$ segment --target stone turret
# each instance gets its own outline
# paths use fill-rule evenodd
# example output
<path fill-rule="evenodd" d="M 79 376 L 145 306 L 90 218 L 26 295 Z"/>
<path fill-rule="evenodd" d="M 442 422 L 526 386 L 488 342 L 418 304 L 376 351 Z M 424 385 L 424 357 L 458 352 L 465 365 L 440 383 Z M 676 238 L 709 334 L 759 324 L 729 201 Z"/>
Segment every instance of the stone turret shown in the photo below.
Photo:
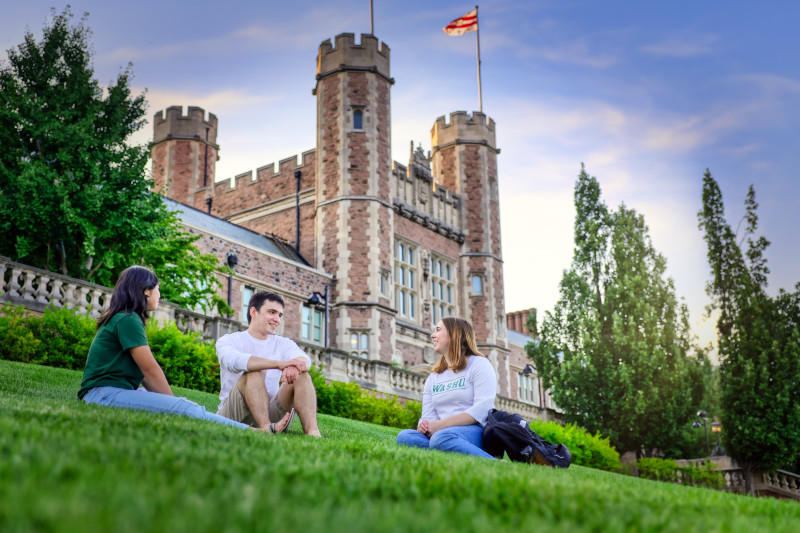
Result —
<path fill-rule="evenodd" d="M 216 143 L 217 137 L 217 117 L 209 112 L 207 119 L 204 109 L 190 105 L 187 115 L 183 115 L 181 106 L 171 106 L 164 112 L 160 111 L 155 114 L 153 123 L 154 131 L 152 154 L 152 172 L 155 190 L 171 198 L 206 211 L 206 197 L 210 195 L 215 176 L 215 165 L 218 158 L 219 147 Z"/>
<path fill-rule="evenodd" d="M 335 347 L 349 349 L 351 335 L 368 333 L 370 357 L 390 362 L 394 352 L 393 319 L 387 273 L 392 271 L 393 214 L 390 188 L 391 162 L 391 126 L 390 89 L 393 82 L 390 76 L 389 48 L 372 35 L 362 35 L 360 44 L 356 44 L 353 33 L 336 35 L 334 47 L 328 39 L 320 44 L 318 57 L 315 93 L 317 100 L 317 150 L 316 215 L 317 253 L 322 269 L 333 274 L 338 281 L 332 292 L 332 318 L 336 337 L 330 340 Z"/>
<path fill-rule="evenodd" d="M 501 151 L 496 147 L 495 122 L 482 113 L 474 111 L 472 115 L 460 111 L 451 113 L 449 124 L 443 116 L 437 119 L 432 129 L 432 169 L 436 183 L 459 194 L 463 198 L 462 211 L 462 224 L 465 237 L 460 256 L 460 268 L 466 289 L 461 295 L 463 315 L 473 323 L 479 343 L 490 353 L 495 349 L 505 349 L 506 339 L 500 222 L 497 175 L 497 154 Z"/>

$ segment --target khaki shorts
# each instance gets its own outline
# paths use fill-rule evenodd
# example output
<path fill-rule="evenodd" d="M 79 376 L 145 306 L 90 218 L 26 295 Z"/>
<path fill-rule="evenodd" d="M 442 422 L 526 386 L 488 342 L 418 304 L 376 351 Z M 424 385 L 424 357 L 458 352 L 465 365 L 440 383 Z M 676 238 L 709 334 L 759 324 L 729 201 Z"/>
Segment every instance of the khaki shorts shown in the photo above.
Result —
<path fill-rule="evenodd" d="M 232 389 L 222 406 L 218 414 L 224 417 L 253 426 L 257 426 L 253 417 L 237 384 Z M 269 401 L 268 411 L 270 422 L 278 422 L 289 411 L 278 403 L 277 394 Z"/>

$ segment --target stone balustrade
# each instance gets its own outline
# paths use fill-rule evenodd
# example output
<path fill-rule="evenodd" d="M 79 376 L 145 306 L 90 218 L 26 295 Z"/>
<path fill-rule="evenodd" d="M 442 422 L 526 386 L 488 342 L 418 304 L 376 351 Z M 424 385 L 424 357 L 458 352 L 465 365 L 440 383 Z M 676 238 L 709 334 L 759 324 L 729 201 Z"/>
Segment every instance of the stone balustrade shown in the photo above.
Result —
<path fill-rule="evenodd" d="M 782 470 L 775 470 L 777 471 L 766 473 L 760 473 L 754 477 L 754 491 L 759 494 L 763 494 L 768 493 L 776 496 L 790 498 L 800 501 L 800 475 Z"/>
<path fill-rule="evenodd" d="M 0 302 L 23 306 L 34 312 L 42 313 L 50 306 L 61 308 L 72 308 L 97 319 L 109 306 L 112 289 L 11 261 L 7 258 L 0 256 Z M 425 375 L 395 366 L 387 362 L 364 359 L 336 349 L 324 349 L 317 345 L 298 342 L 316 365 L 320 365 L 327 379 L 356 383 L 363 388 L 385 394 L 420 401 L 422 397 Z M 244 329 L 240 322 L 220 317 L 212 317 L 193 311 L 184 309 L 163 300 L 151 318 L 161 322 L 173 321 L 181 332 L 199 332 L 204 340 L 212 341 L 226 334 Z M 540 419 L 550 421 L 561 421 L 557 412 L 508 398 L 497 396 L 496 407 L 501 410 L 518 413 L 527 419 Z"/>
<path fill-rule="evenodd" d="M 495 403 L 497 409 L 511 413 L 515 413 L 519 414 L 528 421 L 533 420 L 551 421 L 563 424 L 562 416 L 555 410 L 538 406 L 501 396 L 497 396 Z"/>
<path fill-rule="evenodd" d="M 13 262 L 7 258 L 0 256 L 0 302 L 22 305 L 41 314 L 48 306 L 74 308 L 97 319 L 109 305 L 111 289 L 26 265 Z"/>
<path fill-rule="evenodd" d="M 757 472 L 752 475 L 753 492 L 758 495 L 794 499 L 800 502 L 800 475 L 782 470 L 767 473 L 763 472 Z M 683 460 L 675 461 L 681 466 L 688 466 L 693 465 L 704 466 L 708 463 L 722 475 L 725 484 L 722 490 L 740 493 L 745 493 L 745 482 L 743 469 L 737 465 L 730 457 L 722 456 L 705 459 Z"/>

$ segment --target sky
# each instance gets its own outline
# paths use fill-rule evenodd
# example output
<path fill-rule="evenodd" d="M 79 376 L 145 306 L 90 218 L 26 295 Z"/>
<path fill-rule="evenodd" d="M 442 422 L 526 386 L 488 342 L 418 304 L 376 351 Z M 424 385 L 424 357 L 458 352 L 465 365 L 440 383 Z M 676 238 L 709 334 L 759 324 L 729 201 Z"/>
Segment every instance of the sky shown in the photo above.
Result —
<path fill-rule="evenodd" d="M 708 167 L 722 188 L 728 220 L 735 229 L 742 217 L 747 189 L 753 183 L 760 206 L 760 232 L 772 242 L 766 253 L 771 274 L 769 290 L 792 289 L 800 279 L 800 198 L 796 176 L 800 163 L 800 36 L 796 29 L 800 3 L 789 1 L 758 2 L 734 0 L 647 2 L 588 0 L 493 0 L 480 3 L 479 14 L 484 112 L 497 123 L 498 165 L 507 312 L 536 307 L 540 317 L 556 305 L 562 271 L 570 266 L 573 248 L 573 188 L 582 163 L 599 180 L 605 202 L 613 209 L 622 203 L 645 216 L 655 248 L 665 256 L 679 297 L 685 298 L 696 335 L 703 346 L 715 338 L 713 319 L 705 319 L 705 286 L 709 278 L 706 250 L 698 224 L 703 173 Z M 150 116 L 172 105 L 196 105 L 216 114 L 219 120 L 218 181 L 315 148 L 315 62 L 319 43 L 343 32 L 370 33 L 369 0 L 211 2 L 206 0 L 115 2 L 95 0 L 71 0 L 73 14 L 88 12 L 93 35 L 95 73 L 102 85 L 111 82 L 130 61 L 137 94 L 146 90 Z M 392 158 L 407 165 L 410 141 L 430 150 L 430 130 L 436 118 L 458 110 L 478 110 L 475 32 L 456 37 L 444 35 L 442 26 L 475 8 L 474 4 L 452 0 L 395 2 L 374 0 L 374 34 L 391 47 L 392 95 Z M 65 5 L 41 0 L 1 1 L 0 58 L 22 41 L 27 27 L 38 37 L 52 6 L 61 11 Z M 131 140 L 143 144 L 152 139 L 151 122 Z"/>

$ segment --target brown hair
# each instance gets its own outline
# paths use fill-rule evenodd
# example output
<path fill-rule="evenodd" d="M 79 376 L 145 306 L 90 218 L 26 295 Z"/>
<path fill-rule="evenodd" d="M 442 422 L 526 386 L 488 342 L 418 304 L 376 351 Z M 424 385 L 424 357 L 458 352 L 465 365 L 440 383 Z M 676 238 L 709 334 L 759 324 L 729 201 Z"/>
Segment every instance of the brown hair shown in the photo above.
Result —
<path fill-rule="evenodd" d="M 110 299 L 109 306 L 97 321 L 96 325 L 98 329 L 108 322 L 114 315 L 121 312 L 136 313 L 141 319 L 144 324 L 149 316 L 147 309 L 147 297 L 143 291 L 154 289 L 159 283 L 157 276 L 150 270 L 141 266 L 131 266 L 122 271 L 116 283 Z"/>
<path fill-rule="evenodd" d="M 250 310 L 255 307 L 256 311 L 260 311 L 261 307 L 268 301 L 276 302 L 285 308 L 285 302 L 278 294 L 270 292 L 261 292 L 258 292 L 252 295 L 249 301 L 247 315 L 248 324 L 250 324 L 252 320 Z"/>
<path fill-rule="evenodd" d="M 449 368 L 455 372 L 462 370 L 467 367 L 467 358 L 472 355 L 483 356 L 477 349 L 477 345 L 474 331 L 472 326 L 468 321 L 458 318 L 450 317 L 446 317 L 441 319 L 448 333 L 449 339 L 448 353 L 441 356 L 434 366 L 432 371 L 436 373 L 441 373 Z M 452 362 L 452 367 L 448 362 Z"/>

